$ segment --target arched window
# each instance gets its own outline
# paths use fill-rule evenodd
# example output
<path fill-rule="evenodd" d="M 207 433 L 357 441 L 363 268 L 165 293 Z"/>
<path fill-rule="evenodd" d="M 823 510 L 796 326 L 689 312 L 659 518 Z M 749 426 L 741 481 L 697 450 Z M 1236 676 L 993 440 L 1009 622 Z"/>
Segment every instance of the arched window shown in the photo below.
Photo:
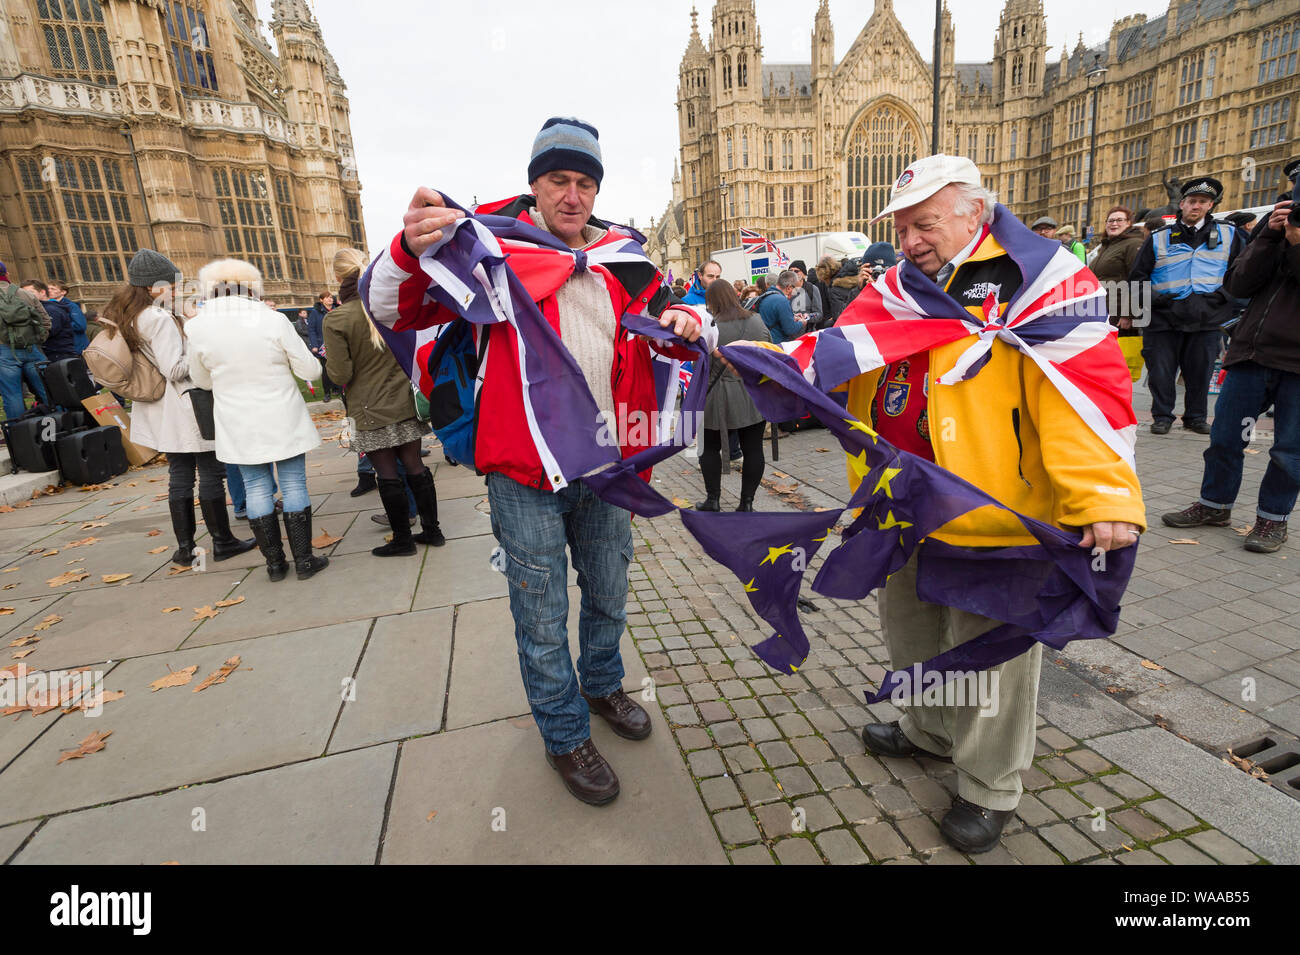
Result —
<path fill-rule="evenodd" d="M 693 129 L 695 125 L 695 110 L 693 104 L 687 103 L 687 127 Z"/>
<path fill-rule="evenodd" d="M 782 152 L 782 170 L 794 170 L 794 164 L 793 143 L 792 138 L 788 135 L 783 137 Z"/>
<path fill-rule="evenodd" d="M 208 28 L 202 0 L 172 0 L 163 4 L 174 68 L 182 92 L 204 96 L 218 91 L 214 60 L 209 42 Z"/>
<path fill-rule="evenodd" d="M 741 156 L 742 168 L 748 168 L 748 135 L 746 133 L 742 135 Z"/>
<path fill-rule="evenodd" d="M 802 137 L 802 168 L 810 171 L 813 167 L 813 160 L 812 139 L 810 135 L 806 134 Z"/>
<path fill-rule="evenodd" d="M 773 139 L 770 134 L 764 137 L 764 168 L 771 172 L 774 168 L 774 162 Z"/>
<path fill-rule="evenodd" d="M 922 139 L 915 119 L 902 113 L 898 105 L 880 105 L 866 115 L 858 122 L 849 138 L 846 151 L 848 167 L 846 179 L 846 215 L 848 229 L 867 233 L 873 241 L 894 241 L 895 237 L 892 221 L 885 219 L 873 226 L 868 224 L 869 219 L 888 204 L 890 192 L 897 178 L 918 156 Z"/>
<path fill-rule="evenodd" d="M 733 157 L 733 138 L 731 133 L 728 133 L 726 137 L 727 170 L 730 170 L 734 168 Z"/>
<path fill-rule="evenodd" d="M 742 87 L 747 87 L 747 54 L 743 52 L 739 54 L 737 64 L 737 86 Z"/>
<path fill-rule="evenodd" d="M 730 56 L 724 55 L 722 66 L 722 74 L 723 90 L 730 89 L 732 84 L 731 63 Z"/>
<path fill-rule="evenodd" d="M 1009 148 L 1010 150 L 1009 159 L 1013 160 L 1017 158 L 1017 150 L 1018 130 L 1016 126 L 1012 126 L 1010 133 Z"/>
<path fill-rule="evenodd" d="M 104 26 L 104 18 L 100 0 L 83 0 L 79 3 L 56 0 L 38 0 L 37 9 L 51 65 L 50 75 L 60 78 L 74 79 L 101 85 L 116 85 L 117 80 Z"/>

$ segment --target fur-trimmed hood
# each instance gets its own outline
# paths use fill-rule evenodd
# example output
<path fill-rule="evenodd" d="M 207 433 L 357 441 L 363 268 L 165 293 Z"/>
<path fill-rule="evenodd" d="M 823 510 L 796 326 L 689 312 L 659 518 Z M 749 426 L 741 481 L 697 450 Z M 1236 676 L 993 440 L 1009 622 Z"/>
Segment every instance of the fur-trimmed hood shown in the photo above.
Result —
<path fill-rule="evenodd" d="M 213 298 L 220 294 L 235 294 L 261 298 L 263 290 L 262 277 L 260 271 L 250 263 L 240 259 L 229 258 L 212 261 L 201 268 L 198 277 L 200 295 L 205 300 Z"/>

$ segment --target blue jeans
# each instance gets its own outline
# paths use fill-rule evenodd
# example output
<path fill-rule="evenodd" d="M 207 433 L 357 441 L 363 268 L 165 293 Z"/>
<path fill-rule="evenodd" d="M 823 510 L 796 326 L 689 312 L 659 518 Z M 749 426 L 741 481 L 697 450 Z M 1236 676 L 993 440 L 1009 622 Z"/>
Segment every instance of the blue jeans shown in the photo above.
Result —
<path fill-rule="evenodd" d="M 375 475 L 375 470 L 369 458 L 366 454 L 359 452 L 357 472 L 358 476 L 365 474 Z M 414 518 L 418 512 L 413 493 L 408 484 L 406 488 L 409 516 Z M 397 472 L 400 477 L 406 478 L 407 472 L 399 456 L 396 462 Z"/>
<path fill-rule="evenodd" d="M 278 474 L 285 513 L 294 513 L 309 509 L 311 505 L 306 486 L 305 463 L 305 453 L 295 457 L 272 463 L 239 466 L 246 489 L 247 515 L 251 520 L 274 512 L 275 474 Z"/>
<path fill-rule="evenodd" d="M 26 411 L 22 388 L 24 379 L 39 403 L 48 404 L 48 398 L 36 366 L 47 359 L 37 346 L 15 350 L 6 344 L 0 344 L 0 395 L 6 420 L 13 421 L 22 416 Z"/>
<path fill-rule="evenodd" d="M 242 516 L 246 511 L 246 496 L 245 485 L 239 465 L 226 464 L 226 483 L 233 509 L 237 516 Z M 278 492 L 278 487 L 273 479 L 272 494 Z"/>
<path fill-rule="evenodd" d="M 1248 361 L 1233 364 L 1228 369 L 1218 400 L 1208 448 L 1204 453 L 1205 467 L 1201 491 L 1201 503 L 1208 507 L 1231 508 L 1236 499 L 1242 479 L 1245 439 L 1268 406 L 1274 404 L 1274 439 L 1267 468 L 1259 489 L 1257 515 L 1265 519 L 1285 521 L 1294 507 L 1300 487 L 1300 374 L 1267 368 Z"/>
<path fill-rule="evenodd" d="M 590 737 L 589 713 L 578 686 L 591 696 L 602 697 L 621 689 L 624 670 L 618 645 L 625 628 L 625 606 L 632 547 L 629 512 L 601 501 L 581 480 L 557 492 L 536 490 L 494 471 L 487 478 L 493 532 L 502 548 L 521 673 L 529 704 L 548 751 L 556 756 L 569 753 Z M 576 681 L 567 635 L 568 606 L 566 544 L 571 552 L 582 594 L 579 621 L 579 655 Z"/>

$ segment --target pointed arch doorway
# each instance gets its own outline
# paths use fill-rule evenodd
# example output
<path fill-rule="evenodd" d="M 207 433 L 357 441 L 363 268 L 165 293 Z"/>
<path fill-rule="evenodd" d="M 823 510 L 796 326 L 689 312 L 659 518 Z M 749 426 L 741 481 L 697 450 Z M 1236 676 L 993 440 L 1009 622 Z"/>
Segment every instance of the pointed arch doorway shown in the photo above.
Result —
<path fill-rule="evenodd" d="M 894 242 L 893 222 L 887 219 L 870 226 L 870 218 L 887 205 L 893 185 L 905 168 L 919 157 L 922 140 L 919 122 L 911 111 L 896 101 L 886 100 L 863 110 L 846 139 L 845 150 L 846 174 L 846 220 L 848 230 L 864 232 L 873 241 Z"/>

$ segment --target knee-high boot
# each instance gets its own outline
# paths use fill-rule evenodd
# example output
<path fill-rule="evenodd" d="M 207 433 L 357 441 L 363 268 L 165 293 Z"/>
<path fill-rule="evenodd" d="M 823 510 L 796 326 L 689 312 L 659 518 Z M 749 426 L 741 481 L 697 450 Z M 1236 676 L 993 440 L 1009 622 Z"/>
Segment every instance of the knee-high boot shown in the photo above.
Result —
<path fill-rule="evenodd" d="M 439 527 L 436 489 L 432 473 L 426 467 L 422 472 L 415 474 L 408 473 L 406 480 L 413 494 L 423 529 L 412 537 L 415 542 L 442 547 L 446 541 Z"/>

